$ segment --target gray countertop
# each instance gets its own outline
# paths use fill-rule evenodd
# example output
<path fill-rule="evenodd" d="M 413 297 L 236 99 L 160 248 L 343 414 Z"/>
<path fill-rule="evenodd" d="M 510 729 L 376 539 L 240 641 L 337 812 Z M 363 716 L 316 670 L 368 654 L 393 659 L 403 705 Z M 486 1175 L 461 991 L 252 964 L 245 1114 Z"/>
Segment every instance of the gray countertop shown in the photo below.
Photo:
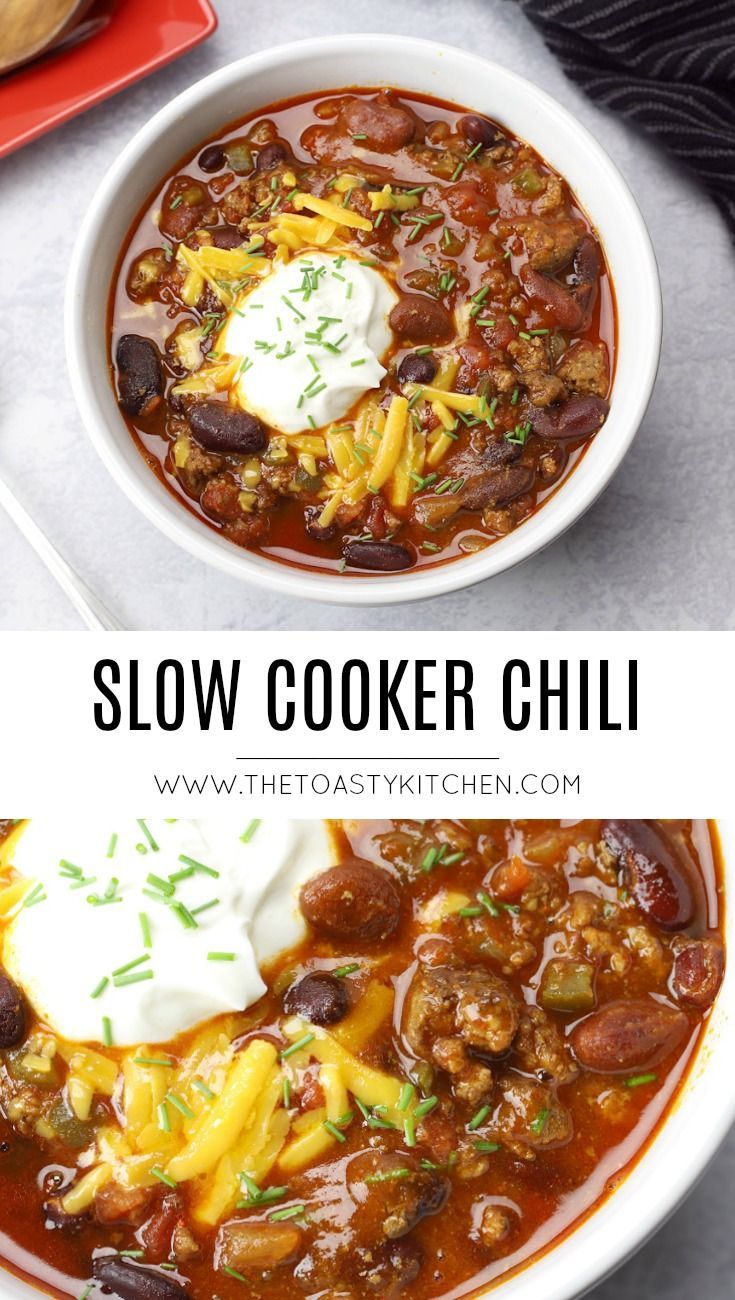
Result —
<path fill-rule="evenodd" d="M 62 299 L 69 254 L 81 216 L 111 157 L 153 112 L 192 81 L 235 57 L 289 38 L 294 7 L 283 0 L 247 7 L 241 0 L 216 0 L 221 25 L 213 38 L 184 58 L 0 163 L 4 260 L 0 470 L 65 556 L 130 628 L 568 628 L 719 629 L 735 625 L 735 566 L 726 562 L 735 552 L 735 522 L 727 464 L 735 389 L 731 321 L 735 268 L 724 224 L 707 198 L 653 147 L 622 122 L 598 110 L 570 85 L 514 4 L 498 0 L 402 0 L 372 0 L 340 6 L 332 0 L 311 0 L 301 12 L 302 35 L 380 29 L 434 37 L 475 49 L 517 69 L 566 103 L 595 133 L 628 177 L 652 232 L 663 279 L 666 320 L 663 359 L 653 403 L 631 453 L 602 499 L 576 527 L 538 558 L 477 588 L 418 605 L 357 612 L 320 606 L 259 592 L 208 568 L 176 548 L 140 515 L 111 480 L 86 438 L 70 392 L 63 355 Z M 1 516 L 0 628 L 61 629 L 78 627 L 77 617 L 11 524 Z"/>

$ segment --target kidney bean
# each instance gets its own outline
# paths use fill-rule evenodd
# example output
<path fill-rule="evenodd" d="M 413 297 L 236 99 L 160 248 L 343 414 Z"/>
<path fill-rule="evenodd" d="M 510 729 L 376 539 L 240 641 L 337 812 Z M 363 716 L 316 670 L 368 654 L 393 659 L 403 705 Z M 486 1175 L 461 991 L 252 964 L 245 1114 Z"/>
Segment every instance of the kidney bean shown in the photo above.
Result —
<path fill-rule="evenodd" d="M 451 315 L 443 305 L 433 299 L 418 294 L 403 294 L 390 313 L 389 324 L 395 334 L 418 343 L 438 343 L 447 342 L 452 338 L 454 330 Z"/>
<path fill-rule="evenodd" d="M 103 1256 L 93 1259 L 92 1272 L 94 1278 L 121 1300 L 190 1300 L 190 1295 L 183 1286 L 171 1278 L 149 1268 L 143 1267 L 119 1256 Z"/>
<path fill-rule="evenodd" d="M 397 886 L 386 871 L 362 859 L 352 858 L 319 874 L 304 885 L 300 897 L 302 913 L 316 931 L 340 939 L 374 941 L 386 938 L 396 930 L 400 918 L 401 900 Z"/>
<path fill-rule="evenodd" d="M 598 432 L 604 422 L 609 410 L 609 404 L 605 399 L 592 395 L 580 395 L 573 396 L 562 402 L 543 408 L 530 406 L 528 412 L 533 431 L 539 437 L 563 441 L 586 438 Z"/>
<path fill-rule="evenodd" d="M 709 1007 L 717 994 L 723 977 L 724 955 L 721 942 L 717 939 L 707 937 L 699 940 L 686 941 L 676 952 L 670 985 L 672 993 L 681 1002 L 700 1009 Z"/>
<path fill-rule="evenodd" d="M 285 146 L 278 141 L 274 141 L 261 148 L 258 153 L 256 163 L 256 170 L 260 172 L 273 169 L 281 163 L 286 161 L 288 156 L 288 152 Z"/>
<path fill-rule="evenodd" d="M 458 494 L 462 507 L 468 510 L 479 510 L 490 505 L 503 505 L 530 489 L 534 479 L 534 470 L 529 466 L 518 464 L 508 464 L 485 474 L 481 474 L 469 479 Z"/>
<path fill-rule="evenodd" d="M 4 973 L 0 971 L 0 1048 L 9 1048 L 15 1046 L 23 1039 L 26 1029 L 26 1015 L 25 1006 L 21 992 L 14 982 Z"/>
<path fill-rule="evenodd" d="M 691 924 L 695 914 L 695 900 L 691 881 L 687 867 L 679 858 L 673 844 L 660 829 L 644 821 L 611 820 L 603 823 L 602 837 L 621 863 L 623 880 L 639 909 L 656 924 L 667 930 L 680 930 Z"/>
<path fill-rule="evenodd" d="M 602 259 L 599 244 L 593 236 L 588 233 L 581 238 L 574 255 L 573 264 L 573 274 L 570 281 L 574 286 L 592 286 L 599 277 L 602 267 Z"/>
<path fill-rule="evenodd" d="M 389 541 L 376 541 L 347 538 L 343 546 L 344 559 L 349 566 L 384 572 L 389 572 L 407 569 L 414 564 L 414 556 L 404 545 Z"/>
<path fill-rule="evenodd" d="M 585 319 L 585 306 L 578 299 L 574 292 L 551 277 L 525 263 L 520 269 L 519 276 L 525 294 L 531 301 L 539 302 L 552 313 L 557 325 L 569 331 L 577 331 L 583 326 Z"/>
<path fill-rule="evenodd" d="M 304 523 L 306 532 L 315 540 L 321 542 L 326 542 L 334 538 L 338 530 L 336 522 L 323 526 L 318 523 L 322 510 L 321 506 L 307 506 L 304 510 Z"/>
<path fill-rule="evenodd" d="M 209 451 L 248 454 L 263 451 L 267 441 L 265 428 L 257 417 L 224 402 L 214 401 L 203 401 L 194 405 L 189 412 L 189 424 L 198 442 Z"/>
<path fill-rule="evenodd" d="M 397 379 L 400 384 L 412 383 L 421 384 L 430 384 L 436 375 L 437 363 L 430 354 L 419 355 L 415 353 L 410 353 L 403 357 L 397 372 Z"/>
<path fill-rule="evenodd" d="M 126 334 L 121 337 L 117 345 L 116 362 L 118 373 L 118 397 L 121 408 L 129 415 L 146 417 L 152 413 L 159 404 L 164 391 L 164 378 L 158 350 L 151 340 L 135 334 Z"/>
<path fill-rule="evenodd" d="M 687 1016 L 682 1012 L 649 1000 L 610 1003 L 577 1024 L 571 1035 L 571 1044 L 577 1059 L 584 1068 L 601 1073 L 623 1073 L 654 1065 L 672 1051 L 683 1039 L 689 1028 Z"/>
<path fill-rule="evenodd" d="M 403 108 L 393 105 L 386 95 L 380 95 L 374 99 L 366 100 L 357 98 L 349 100 L 339 113 L 338 126 L 351 137 L 365 137 L 354 140 L 356 145 L 379 152 L 392 153 L 410 142 L 415 134 L 415 123 L 410 113 Z"/>
<path fill-rule="evenodd" d="M 295 1014 L 317 1025 L 324 1026 L 339 1022 L 346 1015 L 349 1004 L 347 989 L 343 980 L 327 973 L 316 971 L 308 974 L 291 986 L 286 992 L 284 1000 L 284 1010 L 291 1015 Z"/>
<path fill-rule="evenodd" d="M 198 157 L 198 164 L 201 169 L 208 173 L 214 173 L 224 168 L 226 161 L 225 151 L 221 145 L 213 144 L 205 148 Z"/>
<path fill-rule="evenodd" d="M 505 138 L 496 126 L 486 118 L 475 114 L 468 114 L 459 119 L 457 126 L 459 131 L 471 146 L 481 145 L 485 149 L 505 142 Z"/>
<path fill-rule="evenodd" d="M 237 226 L 228 225 L 224 225 L 211 230 L 212 242 L 217 247 L 227 249 L 233 249 L 238 247 L 244 242 L 243 237 Z"/>

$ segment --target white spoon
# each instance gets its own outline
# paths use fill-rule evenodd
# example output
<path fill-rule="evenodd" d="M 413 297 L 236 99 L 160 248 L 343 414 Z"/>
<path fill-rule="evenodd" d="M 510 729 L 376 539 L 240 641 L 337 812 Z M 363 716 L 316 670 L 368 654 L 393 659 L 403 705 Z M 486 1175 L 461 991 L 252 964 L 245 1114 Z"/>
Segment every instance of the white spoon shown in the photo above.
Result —
<path fill-rule="evenodd" d="M 126 629 L 87 586 L 61 556 L 5 483 L 0 478 L 0 504 L 42 560 L 90 630 L 106 630 L 121 631 Z"/>

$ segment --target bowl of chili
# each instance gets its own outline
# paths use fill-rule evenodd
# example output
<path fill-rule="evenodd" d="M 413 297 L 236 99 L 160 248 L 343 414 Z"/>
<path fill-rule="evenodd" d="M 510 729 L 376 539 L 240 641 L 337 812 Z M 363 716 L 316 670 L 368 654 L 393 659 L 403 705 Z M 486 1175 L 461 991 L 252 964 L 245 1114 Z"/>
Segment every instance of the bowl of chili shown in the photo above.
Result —
<path fill-rule="evenodd" d="M 549 1300 L 573 1300 L 614 1268 L 655 1230 L 695 1183 L 732 1121 L 733 978 L 725 956 L 734 931 L 725 902 L 735 835 L 731 822 L 601 820 L 331 822 L 334 866 L 312 865 L 297 894 L 306 934 L 263 968 L 266 991 L 247 1013 L 201 1022 L 164 1044 L 136 1047 L 139 1031 L 107 1032 L 126 1021 L 120 1006 L 94 1047 L 61 1038 L 52 1018 L 66 1014 L 56 1001 L 47 1024 L 23 983 L 23 971 L 43 968 L 22 933 L 43 933 L 51 897 L 64 898 L 82 869 L 62 859 L 62 881 L 54 866 L 22 857 L 23 836 L 44 845 L 54 828 L 0 823 L 2 930 L 0 1100 L 6 1132 L 2 1208 L 4 1293 L 22 1300 L 34 1293 L 22 1273 L 56 1294 L 95 1294 L 100 1286 L 125 1300 L 178 1300 L 211 1293 L 213 1266 L 221 1294 L 234 1297 L 244 1278 L 263 1296 L 302 1295 L 316 1277 L 356 1293 L 427 1298 L 458 1294 L 532 1300 L 541 1285 Z M 196 824 L 120 818 L 116 842 L 122 912 L 139 877 L 135 844 L 142 826 L 163 870 Z M 154 943 L 157 975 L 139 973 L 145 955 L 116 971 L 118 994 L 105 979 L 91 991 L 92 1027 L 111 997 L 137 999 L 145 978 L 170 979 L 165 953 Z M 245 1180 L 238 1204 L 237 1175 L 266 1119 L 274 1149 Z M 105 862 L 106 822 L 99 818 L 86 840 L 85 865 Z M 192 902 L 207 880 L 176 868 L 171 884 Z M 250 823 L 245 843 L 236 817 L 227 822 L 243 856 L 269 823 Z M 226 1119 L 237 1155 L 234 1169 L 224 1159 L 220 1128 Z M 262 1119 L 242 1129 L 247 1108 L 260 1103 L 254 1078 L 262 1078 Z M 161 939 L 168 923 L 157 916 L 143 932 Z M 71 814 L 56 830 L 66 840 L 77 834 Z M 225 874 L 212 821 L 208 848 Z M 173 920 L 179 947 L 188 939 Z"/>
<path fill-rule="evenodd" d="M 72 384 L 87 431 L 111 472 L 138 507 L 175 542 L 226 572 L 291 595 L 347 604 L 394 603 L 438 595 L 498 574 L 547 546 L 590 507 L 616 471 L 638 430 L 652 391 L 660 352 L 661 302 L 655 258 L 643 220 L 623 178 L 592 135 L 555 101 L 515 73 L 471 54 L 427 41 L 375 35 L 300 42 L 247 57 L 198 82 L 153 117 L 112 164 L 86 215 L 72 259 L 66 301 L 66 340 Z"/>

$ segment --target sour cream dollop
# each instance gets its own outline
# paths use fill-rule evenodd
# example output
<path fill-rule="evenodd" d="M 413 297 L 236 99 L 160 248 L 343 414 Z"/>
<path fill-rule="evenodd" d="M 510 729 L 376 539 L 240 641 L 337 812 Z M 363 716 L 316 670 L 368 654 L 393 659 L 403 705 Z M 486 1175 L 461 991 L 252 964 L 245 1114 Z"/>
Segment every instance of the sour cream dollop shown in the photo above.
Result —
<path fill-rule="evenodd" d="M 218 337 L 217 351 L 241 360 L 234 390 L 242 407 L 282 433 L 292 434 L 321 427 L 340 419 L 365 392 L 378 386 L 387 370 L 381 361 L 393 340 L 388 318 L 399 297 L 381 271 L 346 255 L 312 251 L 275 266 L 268 276 L 236 303 Z"/>
<path fill-rule="evenodd" d="M 11 856 L 16 869 L 35 883 L 25 899 L 37 898 L 21 909 L 5 930 L 3 963 L 43 1020 L 65 1040 L 105 1042 L 105 1018 L 114 1044 L 162 1043 L 212 1016 L 250 1007 L 267 990 L 259 969 L 265 961 L 299 942 L 306 932 L 297 897 L 304 882 L 335 863 L 337 851 L 327 823 L 313 820 L 266 819 L 249 825 L 231 814 L 209 819 L 122 819 L 115 828 L 107 817 L 71 815 L 30 821 Z"/>

